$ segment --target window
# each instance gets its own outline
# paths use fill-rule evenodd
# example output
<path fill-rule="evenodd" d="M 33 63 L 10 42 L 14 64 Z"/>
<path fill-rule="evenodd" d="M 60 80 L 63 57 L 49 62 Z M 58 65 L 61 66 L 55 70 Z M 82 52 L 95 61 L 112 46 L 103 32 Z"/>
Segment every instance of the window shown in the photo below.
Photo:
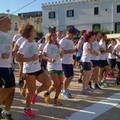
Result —
<path fill-rule="evenodd" d="M 72 25 L 68 25 L 67 28 L 74 28 L 74 26 Z"/>
<path fill-rule="evenodd" d="M 115 33 L 120 33 L 120 22 L 116 23 L 115 24 Z"/>
<path fill-rule="evenodd" d="M 67 10 L 67 17 L 74 17 L 74 10 Z"/>
<path fill-rule="evenodd" d="M 53 10 L 51 13 L 50 11 L 48 15 L 49 19 L 54 19 L 55 17 L 55 12 Z"/>
<path fill-rule="evenodd" d="M 93 31 L 101 29 L 100 28 L 100 24 L 93 24 L 92 29 Z"/>
<path fill-rule="evenodd" d="M 120 13 L 120 5 L 117 5 L 117 13 Z"/>
<path fill-rule="evenodd" d="M 94 7 L 94 15 L 98 15 L 99 13 L 99 7 Z"/>

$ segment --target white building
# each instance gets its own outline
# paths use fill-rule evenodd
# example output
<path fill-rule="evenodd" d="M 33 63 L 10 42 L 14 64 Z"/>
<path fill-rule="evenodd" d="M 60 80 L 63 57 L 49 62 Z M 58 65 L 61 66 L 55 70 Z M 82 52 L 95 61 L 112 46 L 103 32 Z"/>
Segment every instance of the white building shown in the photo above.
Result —
<path fill-rule="evenodd" d="M 43 29 L 44 33 L 47 33 L 49 31 L 49 27 L 55 27 L 57 31 L 58 30 L 62 30 L 66 29 L 67 26 L 73 26 L 79 30 L 81 30 L 80 31 L 84 29 L 88 30 L 92 30 L 97 27 L 98 27 L 102 29 L 111 31 L 116 33 L 120 32 L 120 0 L 62 0 L 62 1 L 47 3 L 43 3 L 42 5 L 43 17 Z"/>
<path fill-rule="evenodd" d="M 28 23 L 32 24 L 36 30 L 37 31 L 42 31 L 42 16 L 41 15 L 39 16 L 32 17 L 28 18 L 30 17 L 26 18 L 19 16 L 14 15 L 10 15 L 11 23 L 11 30 L 9 31 L 9 35 L 10 33 L 12 37 L 13 36 L 17 33 L 18 33 L 18 31 L 19 27 L 23 24 Z M 8 14 L 1 13 L 0 16 L 2 15 L 6 15 Z"/>

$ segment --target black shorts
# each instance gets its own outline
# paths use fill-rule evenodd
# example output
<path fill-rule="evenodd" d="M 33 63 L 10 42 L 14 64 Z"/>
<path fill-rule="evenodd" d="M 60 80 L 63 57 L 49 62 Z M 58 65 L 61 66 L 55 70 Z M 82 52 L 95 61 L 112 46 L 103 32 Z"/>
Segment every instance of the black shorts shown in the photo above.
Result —
<path fill-rule="evenodd" d="M 32 73 L 26 73 L 26 75 L 33 75 L 37 77 L 39 75 L 45 72 L 42 70 L 37 71 Z"/>
<path fill-rule="evenodd" d="M 116 59 L 108 59 L 108 62 L 111 68 L 115 68 L 116 64 Z"/>
<path fill-rule="evenodd" d="M 62 64 L 63 71 L 66 78 L 68 78 L 74 76 L 74 74 L 73 65 L 71 64 Z"/>
<path fill-rule="evenodd" d="M 73 55 L 73 60 L 76 60 L 76 55 Z"/>
<path fill-rule="evenodd" d="M 102 68 L 103 68 L 109 65 L 107 61 L 108 60 L 99 60 L 100 66 Z"/>
<path fill-rule="evenodd" d="M 90 62 L 82 62 L 83 70 L 87 71 L 91 70 L 91 66 Z"/>
<path fill-rule="evenodd" d="M 0 68 L 0 87 L 8 88 L 15 87 L 15 79 L 12 68 Z"/>
<path fill-rule="evenodd" d="M 120 62 L 117 62 L 117 67 L 120 71 Z"/>
<path fill-rule="evenodd" d="M 93 65 L 93 67 L 97 67 L 100 66 L 99 60 L 91 60 Z"/>

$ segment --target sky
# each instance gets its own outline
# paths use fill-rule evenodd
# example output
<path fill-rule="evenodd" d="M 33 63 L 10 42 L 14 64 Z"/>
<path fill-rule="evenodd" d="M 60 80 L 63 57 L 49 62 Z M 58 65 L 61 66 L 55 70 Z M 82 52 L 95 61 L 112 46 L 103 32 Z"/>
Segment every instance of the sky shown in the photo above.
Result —
<path fill-rule="evenodd" d="M 41 5 L 43 3 L 54 2 L 59 0 L 0 0 L 0 13 L 7 13 L 7 10 L 10 10 L 9 14 L 10 12 L 10 14 L 14 13 L 16 15 L 19 13 L 28 12 L 37 11 L 41 11 L 42 10 Z M 23 7 L 24 7 L 24 5 L 26 7 L 18 11 L 17 10 Z M 30 2 L 31 4 L 27 6 L 26 6 L 28 3 L 29 4 Z M 18 12 L 15 12 L 16 11 Z"/>

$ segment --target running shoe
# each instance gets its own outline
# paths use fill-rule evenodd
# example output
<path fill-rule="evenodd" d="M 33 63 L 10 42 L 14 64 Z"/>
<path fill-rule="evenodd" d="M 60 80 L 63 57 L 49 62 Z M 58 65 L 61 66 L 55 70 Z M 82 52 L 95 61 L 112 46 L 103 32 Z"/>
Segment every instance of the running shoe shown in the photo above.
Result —
<path fill-rule="evenodd" d="M 2 110 L 1 116 L 2 114 L 2 119 L 5 120 L 13 120 L 12 116 L 11 118 L 11 113 L 7 114 L 3 111 Z"/>
<path fill-rule="evenodd" d="M 35 115 L 31 109 L 28 109 L 24 108 L 24 111 L 25 115 L 29 117 L 30 118 L 35 118 Z"/>
<path fill-rule="evenodd" d="M 19 80 L 18 87 L 21 89 L 23 86 L 24 85 L 24 81 L 23 80 Z"/>
<path fill-rule="evenodd" d="M 104 80 L 103 80 L 98 84 L 103 88 L 108 86 L 108 85 L 106 81 Z"/>
<path fill-rule="evenodd" d="M 99 83 L 95 83 L 95 89 L 97 89 L 102 90 L 101 85 L 100 87 Z"/>
<path fill-rule="evenodd" d="M 120 85 L 120 79 L 116 78 L 116 82 L 115 80 L 116 85 Z"/>
<path fill-rule="evenodd" d="M 107 77 L 112 78 L 114 78 L 113 74 L 111 73 L 110 72 L 107 76 Z"/>
<path fill-rule="evenodd" d="M 89 88 L 93 89 L 91 80 L 89 83 Z"/>
<path fill-rule="evenodd" d="M 44 99 L 47 104 L 51 104 L 51 102 L 50 95 L 47 95 L 45 92 L 44 97 Z"/>
<path fill-rule="evenodd" d="M 62 106 L 62 103 L 60 99 L 56 98 L 54 100 L 54 104 L 60 106 Z"/>
<path fill-rule="evenodd" d="M 32 100 L 32 104 L 35 104 L 37 101 L 37 95 L 35 95 L 37 94 L 33 95 Z"/>
<path fill-rule="evenodd" d="M 83 90 L 82 88 L 82 93 L 86 95 L 90 95 L 88 94 L 92 93 L 88 88 L 84 88 Z"/>
<path fill-rule="evenodd" d="M 61 91 L 61 94 L 66 98 L 71 98 L 72 96 L 70 92 L 68 91 Z"/>
<path fill-rule="evenodd" d="M 2 117 L 2 110 L 4 109 L 0 108 L 0 120 Z"/>

